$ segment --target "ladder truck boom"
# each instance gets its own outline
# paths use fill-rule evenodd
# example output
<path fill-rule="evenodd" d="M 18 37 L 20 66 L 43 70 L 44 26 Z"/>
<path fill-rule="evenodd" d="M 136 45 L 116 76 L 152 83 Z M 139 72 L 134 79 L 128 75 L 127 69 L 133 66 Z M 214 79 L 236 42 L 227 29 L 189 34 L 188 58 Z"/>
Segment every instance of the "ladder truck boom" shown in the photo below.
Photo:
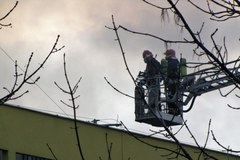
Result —
<path fill-rule="evenodd" d="M 198 79 L 191 85 L 185 88 L 183 92 L 186 93 L 188 92 L 189 94 L 185 101 L 183 102 L 185 106 L 186 105 L 187 105 L 192 98 L 192 97 L 197 96 L 199 96 L 205 93 L 211 92 L 212 91 L 217 90 L 233 85 L 235 83 L 233 79 L 224 73 L 219 71 L 214 71 L 210 72 L 206 72 L 204 76 L 204 73 L 200 75 Z M 240 66 L 237 68 L 228 69 L 233 73 L 233 74 L 236 78 L 240 79 Z M 187 79 L 189 79 L 189 77 L 193 77 L 193 74 L 190 75 L 185 77 Z M 184 77 L 183 80 L 184 81 Z"/>

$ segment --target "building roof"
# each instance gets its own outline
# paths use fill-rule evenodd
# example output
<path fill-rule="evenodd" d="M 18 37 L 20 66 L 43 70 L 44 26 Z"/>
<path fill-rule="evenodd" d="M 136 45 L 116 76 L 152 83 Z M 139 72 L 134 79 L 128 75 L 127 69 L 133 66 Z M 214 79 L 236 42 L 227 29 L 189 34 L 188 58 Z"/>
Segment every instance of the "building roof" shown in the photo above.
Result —
<path fill-rule="evenodd" d="M 4 104 L 4 106 L 14 109 L 18 109 L 24 111 L 30 112 L 47 116 L 55 117 L 56 118 L 68 120 L 72 121 L 73 119 L 73 117 L 71 117 L 68 115 L 60 114 L 62 113 L 51 112 L 43 110 L 38 110 L 34 108 L 30 108 L 17 105 L 8 104 Z M 95 121 L 85 121 L 78 119 L 77 118 L 77 122 L 87 124 L 85 125 L 90 125 L 95 127 L 99 127 L 110 130 L 115 130 L 113 131 L 128 133 L 128 131 L 124 129 L 115 127 L 113 126 L 117 126 L 120 124 L 113 124 L 105 125 L 99 124 Z M 174 142 L 168 139 L 166 139 L 158 137 L 148 137 L 157 140 L 166 141 L 164 142 L 174 143 Z M 223 154 L 227 154 L 223 152 L 223 151 L 206 148 L 206 150 Z M 183 145 L 195 148 L 197 148 L 197 146 L 188 144 L 186 143 L 182 143 Z M 134 132 L 130 132 L 136 135 L 143 136 L 147 136 L 145 135 L 140 133 Z M 239 155 L 235 155 L 233 156 L 237 156 Z"/>

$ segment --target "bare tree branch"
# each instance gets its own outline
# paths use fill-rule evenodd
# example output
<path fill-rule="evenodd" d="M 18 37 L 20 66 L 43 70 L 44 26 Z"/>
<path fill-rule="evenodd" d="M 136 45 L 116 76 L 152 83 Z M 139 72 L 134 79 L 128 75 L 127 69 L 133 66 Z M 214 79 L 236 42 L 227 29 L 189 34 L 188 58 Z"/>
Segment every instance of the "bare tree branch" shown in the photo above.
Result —
<path fill-rule="evenodd" d="M 70 105 L 61 100 L 61 102 L 65 104 L 67 106 L 72 108 L 73 109 L 74 117 L 74 128 L 77 141 L 77 144 L 80 155 L 82 159 L 82 160 L 86 159 L 84 157 L 84 153 L 81 146 L 80 138 L 78 130 L 77 119 L 77 115 L 76 110 L 79 106 L 76 105 L 75 99 L 79 97 L 80 96 L 75 97 L 74 94 L 75 94 L 79 84 L 82 78 L 80 76 L 80 78 L 74 86 L 73 88 L 72 88 L 68 77 L 66 63 L 65 54 L 63 55 L 64 67 L 64 72 L 65 78 L 68 88 L 67 90 L 66 90 L 61 87 L 55 82 L 55 85 L 64 93 L 69 95 L 70 96 L 70 100 L 72 104 Z"/>
<path fill-rule="evenodd" d="M 231 147 L 226 147 L 219 142 L 215 136 L 214 132 L 211 130 L 212 136 L 214 141 L 221 147 L 226 151 L 228 152 L 235 153 L 240 153 L 240 150 L 236 150 L 229 148 Z"/>
<path fill-rule="evenodd" d="M 215 160 L 219 160 L 218 159 L 211 155 L 206 152 L 205 151 L 209 137 L 210 132 L 211 120 L 209 120 L 209 122 L 207 136 L 204 146 L 205 147 L 201 147 L 198 142 L 196 138 L 191 131 L 186 123 L 184 121 L 184 125 L 187 129 L 194 141 L 197 146 L 200 150 L 200 153 L 198 157 L 200 157 L 197 159 L 200 159 L 201 155 L 203 154 L 208 157 Z"/>
<path fill-rule="evenodd" d="M 43 67 L 52 54 L 60 51 L 65 47 L 63 46 L 57 49 L 58 40 L 59 42 L 60 35 L 58 35 L 56 40 L 52 48 L 49 53 L 43 61 L 32 73 L 28 73 L 28 69 L 30 65 L 31 60 L 33 55 L 33 52 L 31 55 L 27 64 L 27 67 L 23 75 L 23 77 L 21 81 L 19 83 L 19 77 L 22 76 L 22 74 L 19 74 L 17 69 L 18 65 L 17 64 L 17 60 L 15 63 L 15 81 L 11 89 L 7 91 L 10 91 L 7 95 L 1 98 L 0 99 L 0 104 L 2 104 L 10 100 L 15 99 L 17 98 L 15 97 L 14 99 L 13 96 L 26 84 L 34 84 L 38 79 L 39 81 L 39 77 L 34 81 L 32 82 L 30 82 L 30 80 L 32 81 L 32 79 Z M 23 93 L 25 94 L 26 93 L 29 91 L 27 91 Z M 21 97 L 23 94 L 20 94 L 22 95 L 18 97 Z M 6 90 L 6 87 L 5 88 Z"/>
<path fill-rule="evenodd" d="M 204 9 L 204 8 L 199 6 L 190 0 L 188 2 L 195 7 L 204 13 L 205 13 L 211 16 L 210 19 L 215 21 L 219 21 L 222 22 L 231 19 L 238 18 L 240 15 L 240 4 L 238 0 L 229 1 L 227 0 L 223 0 L 219 1 L 215 0 L 207 0 L 207 3 L 208 9 Z M 213 9 L 217 7 L 220 8 L 220 11 L 215 11 L 215 9 Z M 212 6 L 213 5 L 215 6 Z"/>
<path fill-rule="evenodd" d="M 54 160 L 58 160 L 52 149 L 49 145 L 48 143 L 46 144 L 49 150 L 54 158 Z"/>
<path fill-rule="evenodd" d="M 104 77 L 105 81 L 115 90 L 121 94 L 127 97 L 133 98 L 134 100 L 134 97 L 127 94 L 121 91 L 115 87 L 108 81 L 106 77 Z"/>
<path fill-rule="evenodd" d="M 18 5 L 18 1 L 16 1 L 15 5 L 11 8 L 13 9 L 8 10 L 10 11 L 8 12 L 1 18 L 0 18 L 0 29 L 2 29 L 2 27 L 8 27 L 12 25 L 11 23 L 7 24 L 5 24 L 1 23 L 1 21 L 2 21 L 8 17 L 13 11 L 17 6 Z"/>
<path fill-rule="evenodd" d="M 183 157 L 188 158 L 185 154 L 183 154 L 180 152 L 175 150 L 169 149 L 168 148 L 155 145 L 149 143 L 141 139 L 135 135 L 130 131 L 128 129 L 122 121 L 120 122 L 126 130 L 128 134 L 135 138 L 137 140 L 143 143 L 144 144 L 148 145 L 148 146 L 152 147 L 157 150 L 163 150 L 167 151 L 172 154 L 179 155 Z"/>
<path fill-rule="evenodd" d="M 105 136 L 107 148 L 108 158 L 108 160 L 112 160 L 111 156 L 112 146 L 113 145 L 111 141 L 110 146 L 109 145 L 108 139 L 108 135 L 106 132 Z"/>

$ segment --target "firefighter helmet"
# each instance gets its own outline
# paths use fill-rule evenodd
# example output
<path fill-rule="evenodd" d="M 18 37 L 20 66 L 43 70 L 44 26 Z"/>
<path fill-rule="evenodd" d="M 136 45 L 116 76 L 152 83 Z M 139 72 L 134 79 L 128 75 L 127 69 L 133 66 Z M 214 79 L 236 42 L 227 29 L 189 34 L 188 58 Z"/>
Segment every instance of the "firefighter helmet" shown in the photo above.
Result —
<path fill-rule="evenodd" d="M 175 50 L 171 49 L 169 49 L 164 53 L 166 56 L 175 57 L 176 55 Z"/>
<path fill-rule="evenodd" d="M 153 56 L 152 52 L 151 52 L 148 50 L 144 50 L 143 55 L 144 60 L 146 57 Z"/>

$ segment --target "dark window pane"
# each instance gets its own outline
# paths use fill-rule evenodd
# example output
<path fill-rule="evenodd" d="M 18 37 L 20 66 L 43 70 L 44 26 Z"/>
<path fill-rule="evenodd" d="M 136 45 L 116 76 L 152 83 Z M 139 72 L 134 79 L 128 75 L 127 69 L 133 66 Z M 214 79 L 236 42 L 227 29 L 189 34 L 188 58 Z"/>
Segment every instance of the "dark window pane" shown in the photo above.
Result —
<path fill-rule="evenodd" d="M 18 153 L 16 155 L 16 160 L 50 160 L 48 159 L 36 156 L 29 155 Z M 0 160 L 2 160 L 1 158 Z"/>

